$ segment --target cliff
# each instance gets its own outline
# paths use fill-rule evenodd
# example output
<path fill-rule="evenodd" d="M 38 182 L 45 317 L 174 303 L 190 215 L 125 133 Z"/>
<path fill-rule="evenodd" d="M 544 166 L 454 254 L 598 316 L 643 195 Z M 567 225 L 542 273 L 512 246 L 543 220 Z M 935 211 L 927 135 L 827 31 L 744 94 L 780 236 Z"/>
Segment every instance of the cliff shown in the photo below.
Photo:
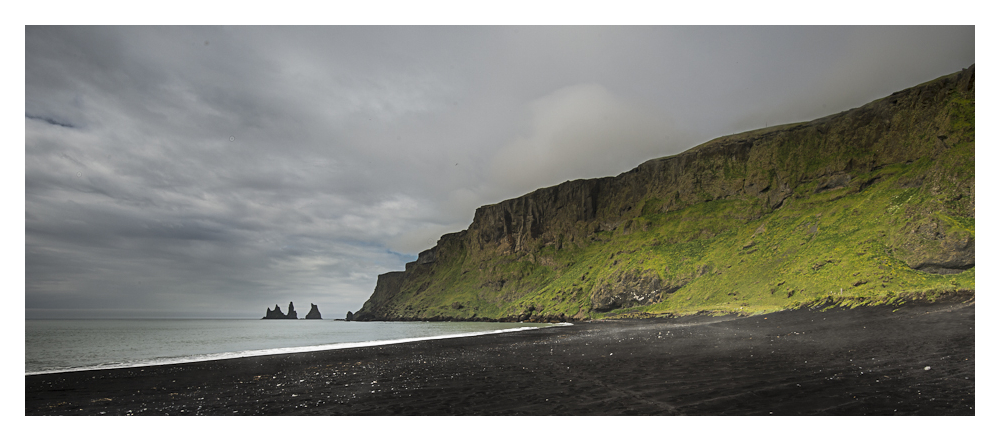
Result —
<path fill-rule="evenodd" d="M 831 298 L 843 303 L 888 302 L 907 296 L 974 289 L 975 243 L 975 89 L 974 66 L 847 111 L 812 121 L 768 128 L 715 139 L 677 155 L 650 160 L 619 176 L 571 181 L 478 209 L 467 230 L 442 236 L 435 247 L 422 253 L 401 272 L 382 274 L 370 299 L 354 315 L 353 320 L 571 320 L 616 315 L 680 314 L 707 311 L 746 313 L 787 308 Z"/>

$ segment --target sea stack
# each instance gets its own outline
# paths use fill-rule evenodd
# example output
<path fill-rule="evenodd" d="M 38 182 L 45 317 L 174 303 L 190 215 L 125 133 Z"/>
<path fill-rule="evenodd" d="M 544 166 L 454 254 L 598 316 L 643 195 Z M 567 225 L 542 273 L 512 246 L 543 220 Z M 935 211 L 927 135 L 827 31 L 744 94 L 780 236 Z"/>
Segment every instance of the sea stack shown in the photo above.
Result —
<path fill-rule="evenodd" d="M 274 310 L 268 308 L 266 314 L 262 319 L 297 319 L 297 313 L 294 309 L 294 306 L 292 302 L 290 302 L 288 308 L 288 313 L 286 314 L 281 311 L 280 307 L 276 303 Z M 318 309 L 317 312 L 318 315 Z"/>
<path fill-rule="evenodd" d="M 262 319 L 284 319 L 288 317 L 280 310 L 280 306 L 276 305 L 273 311 L 268 307 L 266 314 Z"/>
<path fill-rule="evenodd" d="M 352 321 L 354 318 L 354 314 L 350 311 L 348 311 L 346 315 L 346 321 Z"/>
<path fill-rule="evenodd" d="M 322 317 L 320 313 L 316 304 L 311 304 L 311 308 L 310 310 L 305 317 L 307 319 L 322 319 Z"/>

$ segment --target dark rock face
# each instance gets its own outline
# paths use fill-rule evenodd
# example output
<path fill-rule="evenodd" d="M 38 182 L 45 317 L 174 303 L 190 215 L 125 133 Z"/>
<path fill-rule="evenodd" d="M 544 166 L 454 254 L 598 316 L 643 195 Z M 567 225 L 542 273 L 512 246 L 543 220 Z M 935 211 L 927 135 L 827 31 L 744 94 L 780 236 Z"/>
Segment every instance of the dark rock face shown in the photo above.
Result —
<path fill-rule="evenodd" d="M 645 274 L 625 273 L 618 276 L 616 282 L 603 284 L 591 294 L 591 304 L 594 311 L 602 312 L 618 308 L 652 304 L 660 300 L 663 288 L 661 279 L 652 272 Z"/>
<path fill-rule="evenodd" d="M 937 219 L 931 218 L 915 219 L 902 227 L 896 242 L 896 250 L 910 268 L 933 274 L 956 274 L 975 266 L 975 241 L 973 236 L 964 230 L 950 231 Z"/>
<path fill-rule="evenodd" d="M 354 314 L 350 311 L 348 311 L 346 315 L 346 321 L 353 321 L 354 319 Z"/>
<path fill-rule="evenodd" d="M 378 313 L 384 310 L 383 305 L 392 301 L 394 296 L 399 292 L 406 279 L 406 272 L 397 271 L 379 275 L 377 281 L 376 287 L 374 292 L 363 308 L 353 315 L 353 320 L 358 321 L 384 320 L 388 317 Z"/>
<path fill-rule="evenodd" d="M 311 308 L 310 310 L 305 317 L 307 319 L 322 319 L 322 317 L 318 309 L 318 306 L 314 304 L 311 304 Z"/>
<path fill-rule="evenodd" d="M 297 319 L 297 313 L 294 309 L 293 303 L 291 302 L 290 302 L 288 307 L 289 311 L 286 316 L 287 319 Z"/>

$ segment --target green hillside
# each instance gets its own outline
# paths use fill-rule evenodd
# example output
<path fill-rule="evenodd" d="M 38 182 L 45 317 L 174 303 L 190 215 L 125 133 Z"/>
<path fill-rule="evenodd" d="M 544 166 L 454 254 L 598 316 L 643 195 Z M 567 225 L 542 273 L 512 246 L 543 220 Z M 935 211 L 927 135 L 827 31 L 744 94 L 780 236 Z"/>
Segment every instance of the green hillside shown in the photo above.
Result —
<path fill-rule="evenodd" d="M 973 295 L 975 287 L 975 67 L 896 93 L 862 107 L 814 121 L 764 129 L 716 139 L 675 156 L 651 160 L 617 177 L 572 181 L 479 209 L 468 230 L 447 235 L 403 272 L 383 274 L 371 298 L 353 317 L 357 320 L 574 320 L 603 317 L 677 315 L 705 312 L 752 314 L 809 305 L 890 303 L 955 294 Z"/>

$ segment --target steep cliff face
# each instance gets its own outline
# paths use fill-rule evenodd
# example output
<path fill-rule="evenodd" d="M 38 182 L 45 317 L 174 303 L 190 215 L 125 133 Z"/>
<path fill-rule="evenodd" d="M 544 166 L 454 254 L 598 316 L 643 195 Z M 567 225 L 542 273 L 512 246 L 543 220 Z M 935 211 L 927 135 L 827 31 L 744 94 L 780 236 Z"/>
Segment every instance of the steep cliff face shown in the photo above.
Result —
<path fill-rule="evenodd" d="M 960 286 L 974 289 L 974 67 L 894 94 L 861 107 L 813 121 L 752 131 L 713 140 L 678 155 L 651 160 L 617 177 L 571 181 L 478 209 L 468 230 L 446 235 L 402 272 L 382 274 L 370 300 L 355 315 L 354 320 L 419 319 L 566 319 L 590 317 L 623 307 L 649 313 L 680 312 L 695 309 L 775 308 L 848 289 L 848 297 L 863 298 Z"/>

